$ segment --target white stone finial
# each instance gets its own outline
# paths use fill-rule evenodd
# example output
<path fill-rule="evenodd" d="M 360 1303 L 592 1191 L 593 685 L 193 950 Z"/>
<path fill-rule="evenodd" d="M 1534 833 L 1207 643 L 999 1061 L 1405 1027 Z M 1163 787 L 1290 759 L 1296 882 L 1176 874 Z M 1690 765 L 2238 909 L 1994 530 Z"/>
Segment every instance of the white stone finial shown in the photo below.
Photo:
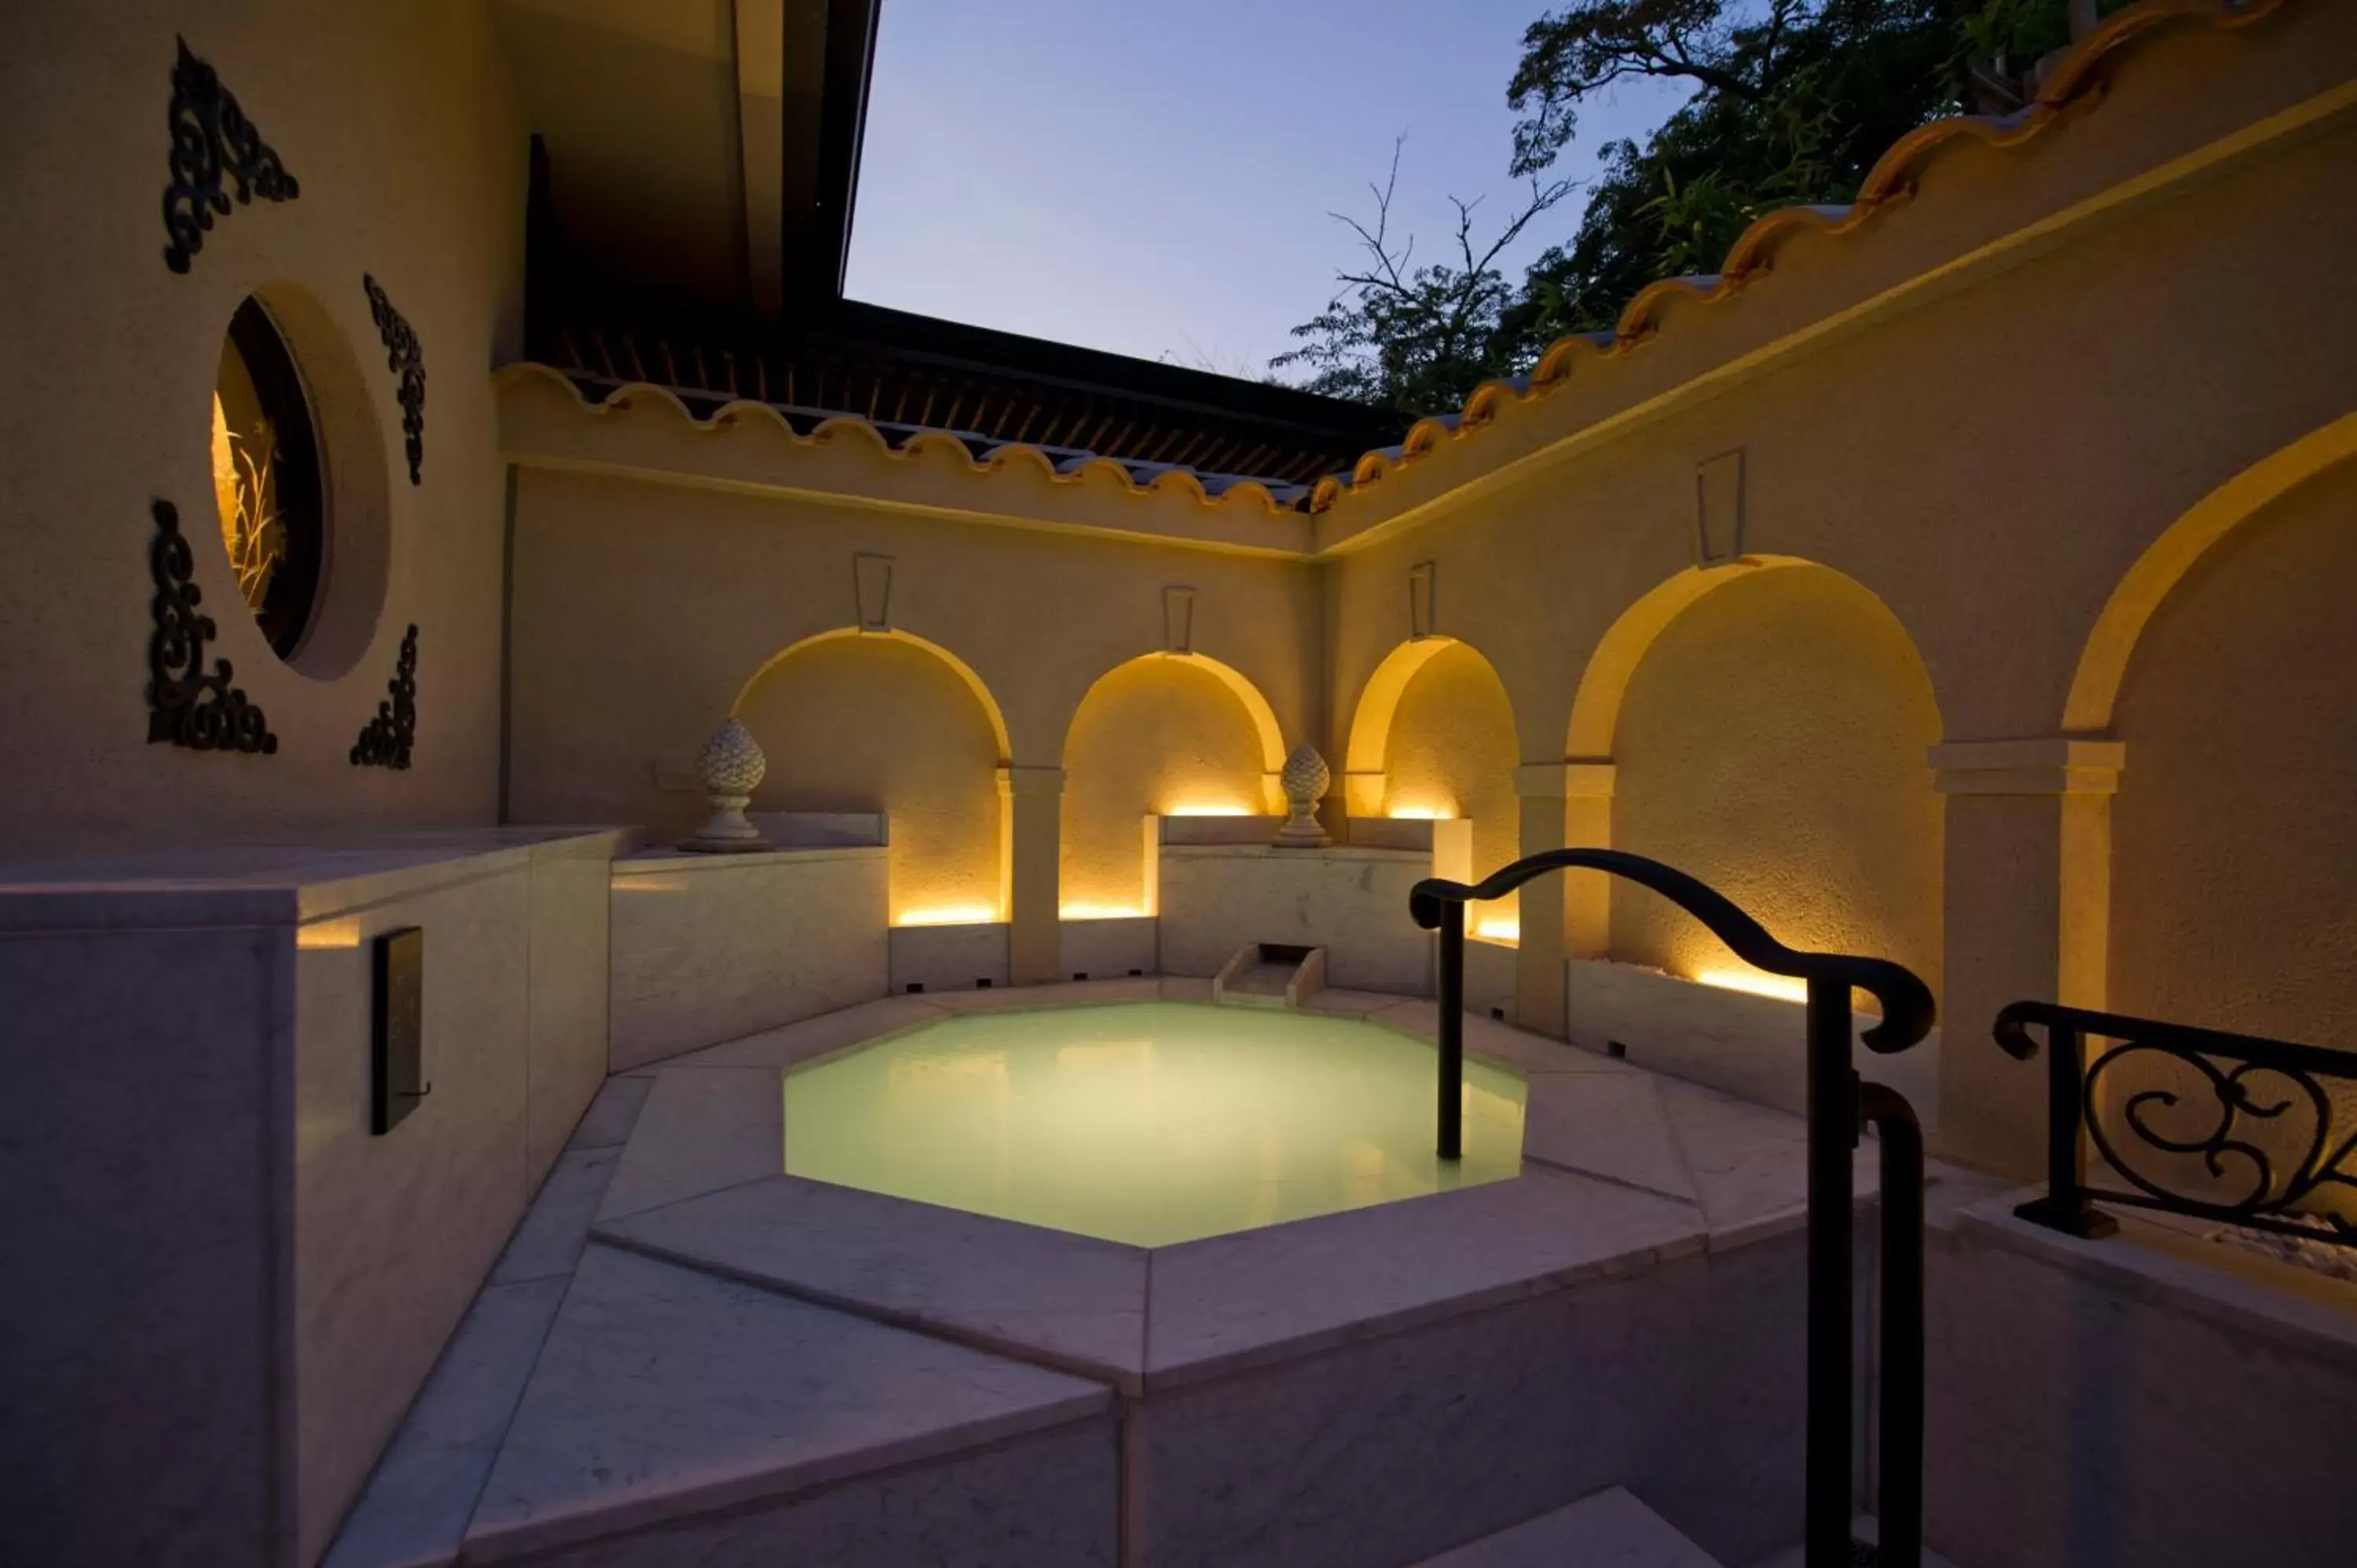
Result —
<path fill-rule="evenodd" d="M 1316 818 L 1317 806 L 1330 783 L 1330 770 L 1314 746 L 1305 744 L 1296 747 L 1284 763 L 1280 779 L 1288 805 L 1289 817 L 1274 842 L 1275 847 L 1295 848 L 1325 847 L 1331 841 Z"/>
<path fill-rule="evenodd" d="M 707 740 L 696 757 L 697 773 L 705 789 L 713 812 L 696 834 L 680 843 L 680 849 L 701 853 L 743 853 L 772 848 L 744 815 L 752 793 L 766 774 L 766 758 L 748 727 L 732 715 Z"/>

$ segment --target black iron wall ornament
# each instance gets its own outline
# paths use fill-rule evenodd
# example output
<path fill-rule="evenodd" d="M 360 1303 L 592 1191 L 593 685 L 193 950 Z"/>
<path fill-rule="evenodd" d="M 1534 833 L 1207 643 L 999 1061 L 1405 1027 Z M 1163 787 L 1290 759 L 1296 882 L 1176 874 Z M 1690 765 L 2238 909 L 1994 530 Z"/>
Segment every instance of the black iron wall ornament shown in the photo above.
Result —
<path fill-rule="evenodd" d="M 399 374 L 398 401 L 404 412 L 404 428 L 410 477 L 413 485 L 422 484 L 425 375 L 420 344 L 413 329 L 371 275 L 364 274 L 363 282 L 373 318 L 388 354 L 388 366 Z"/>
<path fill-rule="evenodd" d="M 223 188 L 224 175 L 234 183 L 235 201 L 246 205 L 256 196 L 274 202 L 290 201 L 298 196 L 298 184 L 242 112 L 210 65 L 194 56 L 183 38 L 178 38 L 178 59 L 173 71 L 168 122 L 172 144 L 169 157 L 170 180 L 163 198 L 163 217 L 169 242 L 163 253 L 171 271 L 186 274 L 216 216 L 232 211 L 231 193 Z"/>
<path fill-rule="evenodd" d="M 389 684 L 389 700 L 380 703 L 376 717 L 364 726 L 350 754 L 350 764 L 357 767 L 376 766 L 403 771 L 410 768 L 415 732 L 417 626 L 409 626 L 402 642 L 393 680 Z"/>
<path fill-rule="evenodd" d="M 155 625 L 148 646 L 149 743 L 164 742 L 198 750 L 222 750 L 267 755 L 277 751 L 277 738 L 269 731 L 264 714 L 231 682 L 233 668 L 226 659 L 206 671 L 204 647 L 216 632 L 215 623 L 198 610 L 202 592 L 193 581 L 193 557 L 172 503 L 159 499 L 151 507 L 159 532 L 151 543 L 150 563 L 156 591 L 151 606 Z"/>

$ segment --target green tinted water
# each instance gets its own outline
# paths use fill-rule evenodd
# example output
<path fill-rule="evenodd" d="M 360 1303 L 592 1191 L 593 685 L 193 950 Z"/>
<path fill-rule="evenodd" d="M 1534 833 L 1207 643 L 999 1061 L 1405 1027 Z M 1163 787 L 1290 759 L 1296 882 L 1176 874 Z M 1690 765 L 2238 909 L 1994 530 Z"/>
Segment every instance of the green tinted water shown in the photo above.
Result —
<path fill-rule="evenodd" d="M 1524 1085 L 1514 1076 L 1469 1061 L 1465 1075 L 1464 1160 L 1446 1167 L 1432 1152 L 1437 1055 L 1432 1047 L 1357 1020 L 1277 1011 L 1154 1002 L 1042 1012 L 963 1015 L 785 1077 L 785 1170 L 793 1175 L 1138 1245 L 1162 1245 L 1510 1177 L 1519 1172 Z"/>

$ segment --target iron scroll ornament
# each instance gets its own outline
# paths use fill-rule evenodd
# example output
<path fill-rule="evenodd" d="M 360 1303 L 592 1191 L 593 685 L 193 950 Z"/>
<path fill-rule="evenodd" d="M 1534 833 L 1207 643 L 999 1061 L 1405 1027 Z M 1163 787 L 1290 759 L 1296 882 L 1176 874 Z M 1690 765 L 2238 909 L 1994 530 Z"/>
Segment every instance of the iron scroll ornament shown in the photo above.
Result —
<path fill-rule="evenodd" d="M 408 470 L 413 486 L 422 484 L 423 441 L 425 381 L 422 349 L 414 328 L 371 274 L 363 274 L 363 283 L 371 315 L 388 355 L 388 367 L 399 375 L 397 400 L 402 408 Z"/>
<path fill-rule="evenodd" d="M 154 627 L 148 644 L 149 743 L 164 742 L 196 750 L 272 755 L 278 747 L 262 710 L 233 684 L 230 660 L 219 660 L 210 671 L 205 668 L 205 645 L 217 634 L 214 621 L 199 610 L 202 591 L 193 580 L 193 556 L 172 502 L 158 499 L 151 506 L 158 532 L 150 547 L 150 566 L 156 590 L 152 602 Z"/>
<path fill-rule="evenodd" d="M 216 217 L 232 211 L 231 192 L 224 188 L 224 177 L 234 183 L 235 202 L 247 205 L 256 196 L 274 203 L 296 199 L 299 184 L 249 120 L 213 67 L 192 54 L 183 38 L 178 38 L 168 113 L 170 177 L 162 202 L 163 220 L 169 242 L 163 253 L 170 271 L 187 274 Z"/>
<path fill-rule="evenodd" d="M 1707 884 L 1662 863 L 1621 851 L 1577 848 L 1545 852 L 1512 864 L 1479 884 L 1469 886 L 1437 878 L 1421 881 L 1410 891 L 1410 916 L 1421 929 L 1435 929 L 1442 923 L 1441 904 L 1493 900 L 1553 869 L 1603 871 L 1642 886 L 1690 912 L 1746 963 L 1768 972 L 1794 978 L 1839 982 L 1874 995 L 1881 1010 L 1881 1020 L 1859 1032 L 1862 1041 L 1879 1055 L 1900 1052 L 1927 1036 L 1936 1019 L 1935 1004 L 1927 985 L 1907 967 L 1885 959 L 1792 949 L 1772 937 L 1757 920 Z"/>
<path fill-rule="evenodd" d="M 2349 1213 L 2318 1208 L 2318 1201 L 2338 1189 L 2357 1200 L 2357 1129 L 2334 1141 L 2335 1107 L 2326 1079 L 2357 1087 L 2357 1053 L 2030 1001 L 2002 1008 L 1993 1026 L 1997 1044 L 2018 1059 L 2030 1059 L 2040 1047 L 2027 1026 L 2044 1026 L 2050 1051 L 2062 1039 L 2074 1055 L 2089 1035 L 2117 1043 L 2093 1050 L 2083 1069 L 2077 1122 L 2093 1150 L 2134 1191 L 2076 1187 L 2073 1198 L 2170 1211 L 2276 1234 L 2357 1247 L 2357 1223 Z M 2176 1063 L 2180 1086 L 2124 1087 L 2115 1117 L 2100 1114 L 2096 1089 L 2122 1062 Z M 2204 1192 L 2186 1192 L 2154 1165 L 2184 1157 L 2198 1159 L 2212 1185 Z M 2180 1090 L 2188 1083 L 2208 1092 L 2210 1103 L 2189 1100 Z"/>
<path fill-rule="evenodd" d="M 416 722 L 415 697 L 416 693 L 417 626 L 409 625 L 400 648 L 394 678 L 389 684 L 389 698 L 379 704 L 377 715 L 363 728 L 350 754 L 350 762 L 356 767 L 373 766 L 405 771 L 411 765 Z"/>

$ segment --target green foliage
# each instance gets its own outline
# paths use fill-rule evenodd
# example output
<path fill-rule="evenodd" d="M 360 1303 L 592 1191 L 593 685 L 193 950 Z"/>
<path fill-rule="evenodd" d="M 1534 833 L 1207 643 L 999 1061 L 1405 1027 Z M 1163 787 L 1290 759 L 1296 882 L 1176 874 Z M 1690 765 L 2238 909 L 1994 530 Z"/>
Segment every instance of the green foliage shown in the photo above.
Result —
<path fill-rule="evenodd" d="M 2031 63 L 2071 43 L 2068 0 L 1989 0 L 1964 22 L 1961 29 L 1964 58 L 1973 60 Z M 2134 0 L 2099 0 L 2094 8 L 2098 18 L 2123 9 Z"/>
<path fill-rule="evenodd" d="M 1780 4 L 1757 24 L 1722 28 L 1697 48 L 1714 76 L 1642 145 L 1628 140 L 1608 145 L 1577 233 L 1534 262 L 1516 305 L 1504 313 L 1493 351 L 1509 361 L 1524 360 L 1566 332 L 1609 328 L 1628 299 L 1657 277 L 1713 273 L 1743 229 L 1766 211 L 1795 203 L 1850 201 L 1881 152 L 1915 125 L 1959 107 L 1954 0 L 1827 0 L 1816 5 Z M 1576 125 L 1570 107 L 1610 76 L 1548 74 L 1557 36 L 1589 12 L 1648 7 L 1590 4 L 1534 24 L 1510 102 L 1526 112 L 1515 137 L 1519 161 L 1553 160 Z M 1691 10 L 1703 0 L 1663 0 Z"/>
<path fill-rule="evenodd" d="M 1575 0 L 1531 25 L 1507 98 L 1518 114 L 1511 171 L 1532 181 L 1534 201 L 1485 252 L 1470 241 L 1470 209 L 1461 203 L 1458 255 L 1413 271 L 1394 263 L 1382 227 L 1391 191 L 1379 190 L 1376 228 L 1351 224 L 1380 265 L 1340 277 L 1345 288 L 1318 317 L 1294 330 L 1303 344 L 1271 365 L 1309 370 L 1308 388 L 1419 413 L 1455 408 L 1480 381 L 1526 370 L 1548 343 L 1567 333 L 1609 328 L 1636 292 L 1659 277 L 1713 273 L 1743 230 L 1763 213 L 1792 204 L 1849 202 L 1883 151 L 1921 123 L 1969 107 L 2006 107 L 2018 99 L 2017 72 L 2069 39 L 2069 0 Z M 1615 82 L 1642 78 L 1693 83 L 1695 96 L 1645 140 L 1605 144 L 1577 231 L 1542 254 L 1514 288 L 1492 266 L 1500 248 L 1569 190 L 1565 181 L 1544 185 L 1576 134 L 1581 104 Z"/>

